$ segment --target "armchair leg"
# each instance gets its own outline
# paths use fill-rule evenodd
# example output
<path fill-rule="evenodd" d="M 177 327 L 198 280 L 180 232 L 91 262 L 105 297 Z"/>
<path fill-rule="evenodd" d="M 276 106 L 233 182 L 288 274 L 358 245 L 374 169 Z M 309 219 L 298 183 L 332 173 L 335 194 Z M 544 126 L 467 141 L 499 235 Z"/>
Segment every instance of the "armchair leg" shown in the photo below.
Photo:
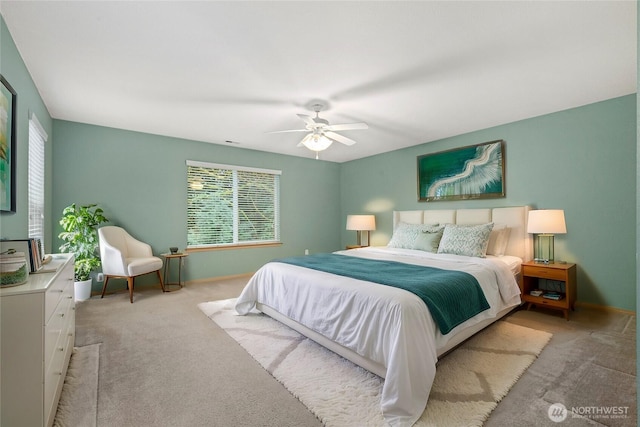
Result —
<path fill-rule="evenodd" d="M 160 270 L 156 270 L 157 275 L 160 283 L 161 288 L 163 292 L 166 292 L 164 286 L 162 277 L 160 273 Z"/>
<path fill-rule="evenodd" d="M 130 296 L 130 302 L 133 303 L 133 295 L 134 281 L 134 277 L 127 277 L 127 285 L 129 290 Z"/>
<path fill-rule="evenodd" d="M 102 291 L 101 298 L 103 298 L 105 293 L 108 281 L 110 277 L 111 276 L 105 276 L 104 278 L 104 282 Z"/>

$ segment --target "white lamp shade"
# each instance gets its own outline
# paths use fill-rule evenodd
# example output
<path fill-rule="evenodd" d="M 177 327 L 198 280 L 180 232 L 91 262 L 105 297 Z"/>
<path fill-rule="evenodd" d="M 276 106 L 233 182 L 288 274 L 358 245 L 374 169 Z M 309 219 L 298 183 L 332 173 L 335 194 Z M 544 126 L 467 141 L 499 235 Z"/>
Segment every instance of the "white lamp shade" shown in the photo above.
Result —
<path fill-rule="evenodd" d="M 301 142 L 305 146 L 309 149 L 317 152 L 322 151 L 326 149 L 331 145 L 333 141 L 322 134 L 311 133 L 305 136 Z"/>
<path fill-rule="evenodd" d="M 368 231 L 375 230 L 376 228 L 374 215 L 348 215 L 347 217 L 346 230 Z"/>
<path fill-rule="evenodd" d="M 564 210 L 533 210 L 529 212 L 527 230 L 528 233 L 537 234 L 564 234 L 567 232 L 564 214 Z"/>

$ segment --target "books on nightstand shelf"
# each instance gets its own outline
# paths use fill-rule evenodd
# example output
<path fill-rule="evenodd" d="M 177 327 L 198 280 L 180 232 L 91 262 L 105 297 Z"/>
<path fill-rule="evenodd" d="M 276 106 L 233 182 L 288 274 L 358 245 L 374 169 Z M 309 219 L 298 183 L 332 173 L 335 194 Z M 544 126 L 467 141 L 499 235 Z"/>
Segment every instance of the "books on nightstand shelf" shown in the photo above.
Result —
<path fill-rule="evenodd" d="M 561 294 L 554 292 L 547 292 L 541 295 L 545 298 L 555 300 L 559 300 L 563 298 L 564 296 Z"/>

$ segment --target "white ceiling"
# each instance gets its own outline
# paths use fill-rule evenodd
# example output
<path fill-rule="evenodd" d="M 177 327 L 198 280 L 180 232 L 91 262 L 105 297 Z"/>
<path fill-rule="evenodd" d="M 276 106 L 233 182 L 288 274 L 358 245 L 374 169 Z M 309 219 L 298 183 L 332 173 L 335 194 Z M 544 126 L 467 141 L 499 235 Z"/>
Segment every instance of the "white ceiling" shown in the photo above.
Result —
<path fill-rule="evenodd" d="M 185 2 L 122 2 L 0 1 L 0 9 L 15 42 L 52 117 L 61 119 L 228 145 L 233 140 L 234 146 L 313 158 L 313 152 L 296 146 L 304 133 L 267 134 L 276 130 L 303 128 L 297 113 L 310 114 L 309 106 L 315 98 L 329 103 L 329 109 L 319 115 L 334 124 L 365 121 L 371 128 L 341 133 L 359 142 L 351 148 L 335 143 L 319 157 L 339 163 L 636 92 L 636 2 L 537 2 L 410 2 L 388 1 L 366 2 Z"/>

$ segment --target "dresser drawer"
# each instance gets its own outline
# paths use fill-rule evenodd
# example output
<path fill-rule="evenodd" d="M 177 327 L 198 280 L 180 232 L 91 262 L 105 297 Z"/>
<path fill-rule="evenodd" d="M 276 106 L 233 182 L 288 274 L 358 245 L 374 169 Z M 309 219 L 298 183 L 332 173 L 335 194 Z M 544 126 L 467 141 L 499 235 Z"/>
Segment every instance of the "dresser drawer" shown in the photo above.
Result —
<path fill-rule="evenodd" d="M 46 290 L 45 297 L 45 322 L 48 322 L 49 319 L 58 305 L 69 285 L 71 290 L 71 295 L 73 295 L 73 287 L 74 277 L 73 262 L 65 266 L 59 274 L 57 279 L 52 282 L 51 286 Z"/>
<path fill-rule="evenodd" d="M 46 423 L 45 425 L 51 425 L 57 409 L 57 405 L 59 397 L 63 384 L 72 350 L 72 337 L 61 336 L 60 348 L 64 348 L 64 352 L 57 349 L 54 352 L 50 363 L 45 373 L 44 382 L 44 401 L 45 405 L 44 412 Z"/>
<path fill-rule="evenodd" d="M 44 359 L 45 367 L 49 365 L 53 352 L 61 345 L 62 341 L 68 333 L 69 325 L 75 324 L 74 307 L 73 296 L 68 294 L 68 292 L 63 292 L 62 297 L 45 327 L 45 348 Z"/>
<path fill-rule="evenodd" d="M 545 267 L 540 267 L 524 265 L 523 273 L 525 276 L 542 278 L 546 279 L 557 280 L 563 281 L 566 280 L 566 271 L 564 270 Z"/>

